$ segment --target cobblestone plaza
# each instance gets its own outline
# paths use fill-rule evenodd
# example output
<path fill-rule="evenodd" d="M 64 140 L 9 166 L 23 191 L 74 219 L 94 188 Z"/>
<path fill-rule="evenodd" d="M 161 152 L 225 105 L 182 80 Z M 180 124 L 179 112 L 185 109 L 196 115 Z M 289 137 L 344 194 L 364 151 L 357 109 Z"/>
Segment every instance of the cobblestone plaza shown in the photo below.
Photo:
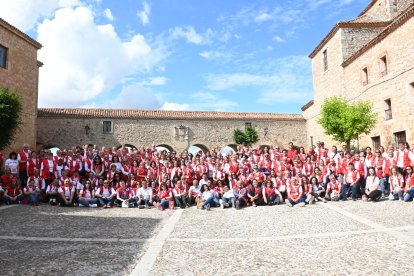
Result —
<path fill-rule="evenodd" d="M 0 232 L 2 259 L 0 263 L 3 275 L 221 275 L 274 275 L 278 273 L 293 275 L 311 274 L 318 275 L 370 274 L 377 275 L 413 275 L 412 263 L 409 258 L 414 252 L 413 223 L 414 203 L 384 201 L 376 203 L 349 202 L 308 204 L 305 208 L 281 206 L 246 208 L 241 210 L 216 208 L 208 212 L 194 208 L 162 211 L 154 210 L 122 209 L 60 208 L 43 205 L 39 207 L 21 206 L 1 207 L 0 214 L 2 218 Z"/>

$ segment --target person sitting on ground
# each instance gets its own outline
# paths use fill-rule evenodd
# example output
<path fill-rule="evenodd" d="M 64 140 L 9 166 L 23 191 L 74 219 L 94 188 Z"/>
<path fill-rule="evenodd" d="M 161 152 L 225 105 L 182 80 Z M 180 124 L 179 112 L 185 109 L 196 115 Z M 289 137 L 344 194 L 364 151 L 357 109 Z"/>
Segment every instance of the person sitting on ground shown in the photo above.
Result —
<path fill-rule="evenodd" d="M 158 197 L 160 201 L 159 203 L 156 203 L 156 207 L 160 210 L 162 211 L 168 208 L 170 204 L 170 200 L 171 202 L 173 199 L 172 194 L 170 190 L 165 183 L 162 183 L 159 190 Z"/>
<path fill-rule="evenodd" d="M 80 205 L 79 206 L 95 208 L 97 207 L 97 201 L 99 201 L 95 198 L 95 194 L 92 187 L 91 182 L 89 179 L 87 179 L 82 190 L 80 190 L 79 195 L 79 201 Z"/>
<path fill-rule="evenodd" d="M 389 182 L 390 188 L 389 200 L 393 201 L 394 200 L 403 200 L 404 188 L 404 177 L 398 172 L 398 168 L 396 166 L 392 166 L 390 170 Z"/>
<path fill-rule="evenodd" d="M 116 201 L 115 199 L 116 204 L 120 207 L 128 208 L 133 207 L 134 203 L 134 195 L 131 188 L 127 187 L 126 186 L 124 181 L 122 179 L 119 183 L 119 187 L 116 191 Z"/>
<path fill-rule="evenodd" d="M 341 193 L 341 185 L 334 175 L 332 173 L 329 177 L 329 182 L 328 182 L 326 191 L 325 195 L 325 199 L 329 201 L 339 201 L 339 197 Z"/>
<path fill-rule="evenodd" d="M 368 170 L 368 175 L 366 179 L 366 189 L 365 194 L 368 199 L 374 202 L 378 201 L 381 197 L 382 194 L 380 184 L 380 180 L 376 174 L 375 168 L 371 166 Z"/>
<path fill-rule="evenodd" d="M 66 207 L 71 207 L 75 206 L 74 200 L 75 194 L 75 186 L 72 185 L 71 182 L 69 178 L 66 178 L 64 181 L 64 185 L 60 187 L 58 191 L 60 195 L 59 200 L 59 206 Z"/>
<path fill-rule="evenodd" d="M 48 185 L 46 189 L 46 202 L 49 202 L 50 205 L 56 205 L 58 204 L 59 192 L 59 181 L 58 179 L 54 179 L 51 184 Z"/>
<path fill-rule="evenodd" d="M 139 208 L 145 208 L 149 209 L 150 207 L 153 203 L 153 198 L 152 200 L 153 195 L 152 188 L 147 186 L 149 185 L 148 184 L 146 180 L 142 180 L 141 184 L 142 186 L 138 189 L 137 190 L 136 199 L 136 203 Z"/>
<path fill-rule="evenodd" d="M 234 201 L 235 201 L 234 207 L 237 209 L 239 209 L 245 206 L 247 206 L 248 199 L 247 198 L 248 189 L 245 187 L 244 186 L 242 181 L 240 180 L 237 181 L 237 185 L 234 189 L 233 187 L 233 193 L 235 197 Z"/>
<path fill-rule="evenodd" d="M 41 192 L 41 190 L 35 186 L 35 181 L 32 179 L 30 179 L 27 185 L 27 186 L 24 187 L 24 192 L 23 190 L 24 195 L 26 198 L 28 203 L 34 206 L 38 206 L 39 204 Z"/>
<path fill-rule="evenodd" d="M 111 187 L 109 186 L 109 182 L 108 180 L 104 180 L 103 182 L 103 186 L 98 188 L 95 194 L 95 196 L 98 200 L 99 204 L 105 208 L 112 207 L 114 203 L 116 195 L 116 191 Z"/>
<path fill-rule="evenodd" d="M 312 194 L 316 202 L 321 201 L 326 202 L 325 197 L 324 199 L 325 194 L 325 190 L 322 185 L 322 183 L 318 183 L 318 179 L 317 178 L 313 176 L 310 180 L 310 183 L 312 187 Z"/>
<path fill-rule="evenodd" d="M 296 205 L 299 207 L 301 207 L 305 206 L 305 201 L 303 189 L 301 185 L 299 185 L 297 178 L 293 177 L 292 179 L 291 177 L 290 183 L 287 188 L 287 190 L 288 198 L 284 202 L 288 205 L 286 206 L 292 207 Z"/>
<path fill-rule="evenodd" d="M 219 206 L 219 202 L 217 197 L 213 189 L 212 189 L 208 186 L 210 185 L 204 184 L 201 189 L 200 192 L 201 195 L 200 196 L 203 201 L 201 208 L 203 210 L 205 209 L 210 210 L 211 207 L 217 207 Z"/>
<path fill-rule="evenodd" d="M 3 186 L 4 193 L 2 198 L 4 203 L 8 205 L 11 204 L 16 204 L 20 203 L 23 199 L 23 193 L 21 189 L 17 183 L 17 178 L 13 177 L 10 182 L 8 186 Z"/>
<path fill-rule="evenodd" d="M 304 196 L 305 200 L 305 203 L 308 204 L 313 204 L 315 203 L 315 199 L 313 195 L 313 189 L 312 184 L 306 176 L 302 176 L 300 179 L 300 183 L 302 184 L 302 188 L 304 192 L 303 198 Z"/>
<path fill-rule="evenodd" d="M 173 190 L 173 194 L 176 205 L 183 209 L 186 207 L 187 197 L 186 199 L 187 191 L 185 185 L 183 185 L 182 181 L 179 180 Z"/>
<path fill-rule="evenodd" d="M 282 198 L 278 195 L 276 195 L 276 189 L 274 189 L 274 188 L 271 181 L 270 180 L 266 180 L 268 181 L 265 181 L 265 186 L 263 190 L 263 199 L 265 204 L 270 206 L 273 205 L 279 205 L 280 203 L 280 198 Z"/>
<path fill-rule="evenodd" d="M 406 169 L 406 175 L 405 184 L 406 182 L 404 197 L 404 201 L 407 202 L 412 201 L 414 198 L 414 177 L 413 170 L 412 166 L 407 166 Z"/>
<path fill-rule="evenodd" d="M 259 206 L 264 205 L 263 194 L 262 188 L 258 186 L 258 181 L 257 179 L 253 179 L 252 182 L 252 184 L 249 189 L 247 196 L 252 206 L 255 207 Z"/>
<path fill-rule="evenodd" d="M 9 186 L 11 182 L 14 177 L 11 173 L 11 169 L 10 168 L 6 168 L 5 171 L 5 173 L 0 176 L 0 181 L 2 184 L 4 189 L 8 187 Z"/>
<path fill-rule="evenodd" d="M 225 185 L 224 184 L 223 190 L 224 188 L 224 193 L 223 193 L 221 198 L 219 201 L 221 208 L 223 208 L 232 207 L 235 197 L 232 189 L 229 189 L 229 186 Z"/>

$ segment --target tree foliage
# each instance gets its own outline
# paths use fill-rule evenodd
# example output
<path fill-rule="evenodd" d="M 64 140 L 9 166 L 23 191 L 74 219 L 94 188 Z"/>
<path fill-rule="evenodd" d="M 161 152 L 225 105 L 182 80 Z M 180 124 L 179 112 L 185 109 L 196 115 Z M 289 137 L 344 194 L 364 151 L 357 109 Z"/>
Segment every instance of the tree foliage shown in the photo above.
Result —
<path fill-rule="evenodd" d="M 325 100 L 321 109 L 321 116 L 318 122 L 324 129 L 326 135 L 331 135 L 336 142 L 345 143 L 349 146 L 351 140 L 355 139 L 356 135 L 367 134 L 374 128 L 377 120 L 377 114 L 372 112 L 372 103 L 368 101 L 361 101 L 353 103 L 347 103 L 342 97 L 333 97 Z"/>
<path fill-rule="evenodd" d="M 21 123 L 20 114 L 22 110 L 22 102 L 20 96 L 7 88 L 0 87 L 0 150 L 4 149 L 11 144 Z"/>
<path fill-rule="evenodd" d="M 249 147 L 259 141 L 259 137 L 256 130 L 253 126 L 246 125 L 244 131 L 242 131 L 239 129 L 235 129 L 233 135 L 233 139 L 235 143 L 240 145 L 244 143 Z"/>

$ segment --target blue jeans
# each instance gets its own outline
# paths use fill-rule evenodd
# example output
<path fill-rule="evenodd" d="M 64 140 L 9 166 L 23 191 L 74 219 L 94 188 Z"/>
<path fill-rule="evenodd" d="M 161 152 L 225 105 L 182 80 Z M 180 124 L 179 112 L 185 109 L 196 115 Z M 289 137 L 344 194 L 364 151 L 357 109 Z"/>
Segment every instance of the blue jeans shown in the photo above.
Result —
<path fill-rule="evenodd" d="M 203 204 L 201 208 L 203 209 L 206 208 L 206 207 L 209 203 L 211 207 L 215 207 L 219 206 L 219 202 L 217 198 L 212 196 L 213 197 L 208 198 Z"/>
<path fill-rule="evenodd" d="M 400 187 L 399 189 L 397 188 L 392 195 L 392 193 L 390 193 L 389 198 L 390 202 L 391 201 L 398 199 L 402 200 L 403 198 L 403 191 Z"/>
<path fill-rule="evenodd" d="M 39 195 L 37 194 L 29 194 L 31 195 L 27 195 L 28 203 L 37 203 L 39 200 Z"/>
<path fill-rule="evenodd" d="M 351 190 L 351 196 L 353 200 L 356 200 L 357 196 L 357 192 L 359 187 L 358 186 L 357 184 L 352 185 L 352 186 L 349 184 L 342 184 L 342 201 L 346 201 L 347 199 L 347 195 L 350 190 Z"/>
<path fill-rule="evenodd" d="M 385 194 L 386 188 L 386 183 L 385 178 L 382 178 L 378 181 L 380 182 L 380 186 L 382 194 L 383 195 Z"/>
<path fill-rule="evenodd" d="M 16 200 L 11 200 L 11 198 L 9 196 L 3 195 L 2 199 L 4 203 L 9 204 L 17 204 L 21 201 L 23 200 L 23 195 L 21 195 L 17 196 Z"/>
<path fill-rule="evenodd" d="M 290 198 L 288 199 L 292 205 L 293 205 L 303 202 L 305 203 L 306 199 L 306 197 L 304 198 L 305 197 L 301 197 L 298 202 L 296 202 L 292 199 Z"/>
<path fill-rule="evenodd" d="M 161 199 L 160 205 L 161 205 L 163 210 L 167 209 L 168 207 L 169 209 L 169 200 L 164 200 L 166 199 L 162 200 Z"/>
<path fill-rule="evenodd" d="M 89 207 L 90 204 L 97 204 L 97 201 L 99 201 L 95 198 L 94 198 L 90 200 L 89 201 L 83 198 L 80 198 L 79 201 L 80 204 L 86 207 Z"/>
<path fill-rule="evenodd" d="M 99 204 L 102 206 L 106 204 L 108 204 L 113 205 L 113 204 L 115 200 L 115 198 L 106 199 L 99 197 L 98 200 Z"/>
<path fill-rule="evenodd" d="M 226 198 L 224 197 L 220 200 L 224 203 L 226 203 L 230 206 L 228 207 L 232 207 L 232 198 Z"/>
<path fill-rule="evenodd" d="M 406 195 L 404 197 L 404 201 L 407 202 L 412 201 L 414 198 L 414 188 L 410 188 L 407 192 L 406 190 Z"/>

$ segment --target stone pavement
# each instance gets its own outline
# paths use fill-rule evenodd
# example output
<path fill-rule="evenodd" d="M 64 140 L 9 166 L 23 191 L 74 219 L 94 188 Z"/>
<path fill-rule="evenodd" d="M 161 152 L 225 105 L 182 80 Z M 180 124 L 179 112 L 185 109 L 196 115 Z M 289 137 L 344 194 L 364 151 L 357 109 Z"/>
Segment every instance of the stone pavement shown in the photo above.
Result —
<path fill-rule="evenodd" d="M 379 203 L 349 202 L 320 203 L 302 208 L 282 206 L 248 208 L 240 210 L 215 208 L 210 211 L 203 211 L 194 208 L 161 212 L 157 210 L 64 208 L 46 206 L 34 207 L 28 206 L 0 207 L 0 265 L 3 275 L 197 275 L 271 275 L 278 273 L 293 275 L 303 275 L 312 273 L 316 275 L 372 274 L 377 275 L 414 275 L 412 257 L 414 253 L 414 204 L 384 201 Z"/>

